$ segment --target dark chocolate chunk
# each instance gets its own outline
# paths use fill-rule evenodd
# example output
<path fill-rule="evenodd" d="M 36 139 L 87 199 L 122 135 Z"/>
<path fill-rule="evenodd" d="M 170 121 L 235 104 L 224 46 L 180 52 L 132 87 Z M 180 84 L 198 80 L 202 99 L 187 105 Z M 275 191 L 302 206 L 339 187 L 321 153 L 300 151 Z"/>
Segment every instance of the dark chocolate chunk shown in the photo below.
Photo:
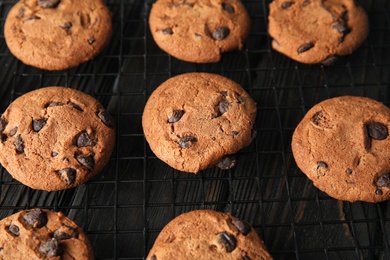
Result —
<path fill-rule="evenodd" d="M 6 134 L 1 133 L 0 136 L 0 140 L 1 142 L 5 142 L 7 139 L 8 138 Z"/>
<path fill-rule="evenodd" d="M 346 171 L 346 172 L 348 175 L 352 174 L 353 170 L 352 172 L 352 169 L 348 168 Z"/>
<path fill-rule="evenodd" d="M 68 102 L 68 104 L 72 106 L 74 108 L 82 112 L 83 112 L 83 110 L 80 106 L 73 102 Z"/>
<path fill-rule="evenodd" d="M 217 168 L 218 167 L 223 170 L 227 170 L 231 169 L 235 166 L 237 162 L 235 156 L 224 156 L 221 161 L 217 164 Z"/>
<path fill-rule="evenodd" d="M 20 154 L 24 153 L 24 143 L 22 139 L 20 134 L 15 138 L 14 145 L 17 153 Z"/>
<path fill-rule="evenodd" d="M 70 22 L 65 22 L 64 24 L 60 25 L 61 28 L 67 31 L 69 31 L 71 29 L 72 25 L 72 23 Z"/>
<path fill-rule="evenodd" d="M 236 218 L 232 220 L 233 225 L 238 229 L 240 233 L 241 233 L 245 236 L 250 233 L 251 229 L 251 226 L 246 222 Z"/>
<path fill-rule="evenodd" d="M 376 184 L 376 186 L 379 187 L 385 187 L 390 188 L 390 174 L 386 174 L 381 176 L 377 179 Z"/>
<path fill-rule="evenodd" d="M 283 2 L 281 6 L 283 8 L 281 9 L 286 9 L 292 6 L 294 3 L 293 1 L 285 1 L 287 2 Z"/>
<path fill-rule="evenodd" d="M 48 220 L 47 217 L 46 213 L 40 209 L 32 209 L 23 215 L 23 218 L 31 227 L 36 228 L 40 228 L 44 227 L 47 223 Z"/>
<path fill-rule="evenodd" d="M 77 156 L 76 155 L 76 160 L 82 165 L 84 166 L 88 169 L 92 171 L 94 169 L 95 163 L 93 156 L 93 154 L 85 155 L 81 154 Z"/>
<path fill-rule="evenodd" d="M 62 251 L 60 245 L 56 239 L 54 238 L 51 239 L 43 242 L 41 242 L 39 249 L 42 253 L 46 254 L 47 257 L 58 256 L 62 253 Z"/>
<path fill-rule="evenodd" d="M 0 119 L 0 132 L 3 132 L 5 129 L 8 123 L 6 119 L 2 117 Z"/>
<path fill-rule="evenodd" d="M 76 170 L 72 168 L 66 168 L 61 170 L 57 173 L 61 176 L 62 179 L 66 181 L 67 185 L 72 185 L 74 182 L 76 178 Z"/>
<path fill-rule="evenodd" d="M 74 228 L 70 226 L 65 225 L 60 227 L 54 232 L 53 237 L 57 240 L 64 240 L 72 238 L 77 238 L 78 236 L 78 232 L 77 228 Z"/>
<path fill-rule="evenodd" d="M 17 133 L 18 129 L 18 127 L 14 127 L 9 133 L 9 134 L 11 137 L 15 135 Z"/>
<path fill-rule="evenodd" d="M 97 116 L 98 114 L 98 116 L 105 125 L 107 125 L 107 126 L 112 128 L 114 125 L 113 120 L 110 114 L 104 109 L 99 109 Z"/>
<path fill-rule="evenodd" d="M 218 109 L 221 115 L 225 113 L 230 105 L 228 101 L 224 99 L 223 99 L 219 102 L 218 107 Z"/>
<path fill-rule="evenodd" d="M 25 8 L 23 7 L 22 7 L 19 12 L 18 16 L 17 16 L 19 19 L 23 17 L 25 12 Z"/>
<path fill-rule="evenodd" d="M 180 138 L 178 142 L 180 147 L 184 149 L 188 148 L 190 147 L 192 143 L 197 142 L 197 140 L 194 136 L 190 135 L 184 135 L 184 136 Z"/>
<path fill-rule="evenodd" d="M 171 116 L 169 117 L 168 122 L 169 123 L 174 123 L 180 120 L 183 115 L 184 115 L 185 111 L 183 110 L 174 110 Z"/>
<path fill-rule="evenodd" d="M 334 64 L 337 60 L 338 59 L 337 56 L 332 55 L 332 56 L 327 57 L 326 59 L 321 62 L 322 64 L 326 66 L 330 66 Z"/>
<path fill-rule="evenodd" d="M 300 54 L 309 50 L 314 47 L 314 43 L 310 42 L 306 43 L 305 43 L 300 46 L 297 50 L 297 53 Z"/>
<path fill-rule="evenodd" d="M 91 44 L 92 44 L 96 41 L 94 37 L 90 37 L 89 39 L 88 37 L 88 43 Z"/>
<path fill-rule="evenodd" d="M 367 132 L 369 137 L 376 140 L 382 140 L 386 139 L 388 135 L 388 131 L 387 127 L 383 124 L 378 122 L 372 122 L 368 124 L 367 125 Z"/>
<path fill-rule="evenodd" d="M 216 40 L 222 40 L 226 38 L 229 34 L 230 32 L 229 28 L 225 27 L 221 26 L 223 27 L 219 27 L 213 31 L 215 32 L 212 33 L 212 37 Z"/>
<path fill-rule="evenodd" d="M 32 123 L 32 127 L 35 132 L 39 132 L 45 125 L 48 119 L 47 118 L 43 118 L 41 119 L 36 119 L 38 120 L 33 119 Z"/>
<path fill-rule="evenodd" d="M 233 136 L 235 136 L 239 134 L 239 132 L 237 131 L 232 131 L 231 134 Z"/>
<path fill-rule="evenodd" d="M 52 102 L 50 103 L 45 106 L 46 108 L 50 107 L 59 106 L 63 106 L 64 104 L 60 102 Z"/>
<path fill-rule="evenodd" d="M 33 14 L 29 16 L 23 21 L 26 21 L 37 20 L 41 19 L 41 18 L 34 14 Z"/>
<path fill-rule="evenodd" d="M 338 23 L 332 26 L 332 28 L 336 29 L 338 31 L 344 35 L 345 35 L 349 33 L 350 33 L 351 30 L 343 23 L 342 22 L 338 22 Z"/>
<path fill-rule="evenodd" d="M 375 192 L 375 194 L 379 195 L 383 195 L 383 191 L 381 189 L 377 189 Z"/>
<path fill-rule="evenodd" d="M 240 95 L 239 94 L 237 98 L 240 104 L 243 104 L 245 102 L 245 98 Z"/>
<path fill-rule="evenodd" d="M 13 224 L 7 227 L 7 228 L 9 232 L 10 233 L 15 236 L 16 236 L 16 237 L 20 235 L 20 230 L 18 226 Z"/>
<path fill-rule="evenodd" d="M 318 162 L 317 163 L 317 168 L 321 167 L 326 168 L 329 166 L 325 163 L 326 162 L 320 161 Z"/>
<path fill-rule="evenodd" d="M 228 96 L 228 92 L 226 91 L 221 91 L 220 94 L 225 97 L 227 97 Z"/>
<path fill-rule="evenodd" d="M 57 6 L 60 2 L 62 0 L 38 0 L 37 4 L 42 7 L 45 8 L 53 8 L 57 7 Z"/>
<path fill-rule="evenodd" d="M 76 146 L 80 148 L 81 147 L 85 147 L 92 146 L 96 145 L 96 142 L 93 136 L 88 134 L 86 131 L 85 131 L 80 134 L 79 135 L 76 139 Z"/>
<path fill-rule="evenodd" d="M 53 152 L 51 153 L 52 157 L 56 157 L 58 154 L 59 153 L 55 151 L 51 151 Z"/>
<path fill-rule="evenodd" d="M 223 233 L 219 233 L 218 238 L 219 236 L 218 242 L 225 248 L 228 253 L 232 252 L 236 247 L 237 242 L 235 237 L 232 235 L 226 232 L 221 232 Z"/>
<path fill-rule="evenodd" d="M 173 32 L 172 28 L 169 27 L 161 30 L 160 30 L 163 35 L 172 35 L 173 33 Z"/>
<path fill-rule="evenodd" d="M 224 3 L 222 5 L 222 9 L 228 12 L 229 13 L 234 13 L 234 9 L 232 5 Z"/>

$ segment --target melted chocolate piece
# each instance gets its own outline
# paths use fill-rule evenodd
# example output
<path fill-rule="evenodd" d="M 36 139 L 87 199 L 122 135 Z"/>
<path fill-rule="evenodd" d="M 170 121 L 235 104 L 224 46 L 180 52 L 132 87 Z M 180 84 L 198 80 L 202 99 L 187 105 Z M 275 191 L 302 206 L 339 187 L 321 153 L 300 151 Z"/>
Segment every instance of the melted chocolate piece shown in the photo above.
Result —
<path fill-rule="evenodd" d="M 236 248 L 237 241 L 235 237 L 233 235 L 226 232 L 221 232 L 223 233 L 219 233 L 218 237 L 218 241 L 226 250 L 226 251 L 230 253 L 231 252 Z"/>
<path fill-rule="evenodd" d="M 388 134 L 388 130 L 386 126 L 386 125 L 383 124 L 378 122 L 372 122 L 368 124 L 367 125 L 367 132 L 369 137 L 376 140 L 383 140 L 387 138 Z"/>
<path fill-rule="evenodd" d="M 212 37 L 216 40 L 222 40 L 226 38 L 230 33 L 230 32 L 229 28 L 225 27 L 221 26 L 223 27 L 219 27 L 213 31 L 215 32 L 212 33 Z"/>
<path fill-rule="evenodd" d="M 183 110 L 174 110 L 171 116 L 169 117 L 168 122 L 169 123 L 174 123 L 180 120 L 183 115 L 184 115 L 185 111 Z"/>
<path fill-rule="evenodd" d="M 23 215 L 23 218 L 31 227 L 36 228 L 40 228 L 44 227 L 47 223 L 48 220 L 45 212 L 40 209 L 32 209 Z"/>
<path fill-rule="evenodd" d="M 57 256 L 61 255 L 62 251 L 62 250 L 58 241 L 54 238 L 51 239 L 43 242 L 41 242 L 39 249 L 42 253 L 46 254 L 47 257 Z"/>
<path fill-rule="evenodd" d="M 76 177 L 76 170 L 72 168 L 66 168 L 61 170 L 57 173 L 61 176 L 62 179 L 66 181 L 67 185 L 73 185 L 75 181 Z"/>
<path fill-rule="evenodd" d="M 251 226 L 246 222 L 239 219 L 233 219 L 232 222 L 233 224 L 239 231 L 241 233 L 245 236 L 250 233 L 251 229 Z"/>

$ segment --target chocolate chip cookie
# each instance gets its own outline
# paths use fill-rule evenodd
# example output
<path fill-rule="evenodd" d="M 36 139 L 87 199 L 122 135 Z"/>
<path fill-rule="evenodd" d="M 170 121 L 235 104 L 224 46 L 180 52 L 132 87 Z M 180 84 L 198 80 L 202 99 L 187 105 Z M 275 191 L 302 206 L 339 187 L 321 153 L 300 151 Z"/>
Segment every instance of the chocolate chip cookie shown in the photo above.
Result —
<path fill-rule="evenodd" d="M 146 139 L 155 155 L 172 167 L 181 171 L 196 173 L 201 170 L 218 164 L 222 169 L 229 169 L 235 165 L 235 160 L 229 157 L 253 141 L 253 125 L 256 115 L 256 104 L 241 86 L 231 80 L 219 75 L 207 73 L 189 73 L 173 77 L 161 84 L 152 94 L 146 104 L 142 120 L 143 129 Z"/>
<path fill-rule="evenodd" d="M 326 100 L 316 105 L 310 109 L 296 128 L 292 140 L 292 152 L 298 167 L 312 180 L 314 185 L 334 198 L 346 201 L 358 201 L 377 202 L 390 199 L 390 139 L 389 135 L 390 119 L 390 109 L 381 103 L 365 97 L 344 96 Z"/>
<path fill-rule="evenodd" d="M 89 241 L 83 230 L 75 223 L 60 212 L 55 212 L 43 209 L 32 209 L 22 211 L 5 218 L 0 221 L 0 258 L 3 259 L 94 259 L 93 252 Z"/>
<path fill-rule="evenodd" d="M 250 224 L 231 215 L 211 210 L 197 210 L 179 215 L 165 226 L 157 238 L 146 259 L 151 260 L 176 259 L 222 259 L 226 260 L 231 259 L 243 259 L 247 260 L 252 259 L 272 259 L 263 242 Z"/>
<path fill-rule="evenodd" d="M 98 101 L 85 93 L 73 89 L 62 87 L 46 87 L 25 94 L 13 101 L 0 118 L 0 162 L 15 179 L 34 189 L 51 191 L 64 189 L 80 185 L 95 176 L 105 166 L 109 159 L 115 142 L 115 136 L 113 119 Z"/>
<path fill-rule="evenodd" d="M 20 0 L 10 11 L 7 16 L 4 29 L 4 34 L 7 45 L 11 52 L 15 56 L 24 63 L 39 68 L 49 70 L 61 70 L 71 68 L 91 59 L 101 52 L 110 40 L 112 27 L 111 14 L 107 8 L 101 0 L 85 0 L 81 1 L 61 0 Z"/>
<path fill-rule="evenodd" d="M 369 31 L 368 18 L 364 9 L 353 0 L 298 0 L 294 1 L 280 0 L 273 0 L 269 6 L 270 11 L 269 16 L 269 34 L 273 38 L 272 47 L 277 51 L 299 62 L 310 64 L 319 63 L 330 65 L 340 56 L 351 54 L 363 43 L 367 36 Z"/>
<path fill-rule="evenodd" d="M 150 30 L 155 41 L 160 48 L 169 54 L 181 60 L 198 63 L 216 62 L 220 60 L 222 53 L 242 48 L 250 29 L 250 21 L 248 13 L 242 3 L 238 0 L 158 0 L 152 7 L 149 18 Z"/>

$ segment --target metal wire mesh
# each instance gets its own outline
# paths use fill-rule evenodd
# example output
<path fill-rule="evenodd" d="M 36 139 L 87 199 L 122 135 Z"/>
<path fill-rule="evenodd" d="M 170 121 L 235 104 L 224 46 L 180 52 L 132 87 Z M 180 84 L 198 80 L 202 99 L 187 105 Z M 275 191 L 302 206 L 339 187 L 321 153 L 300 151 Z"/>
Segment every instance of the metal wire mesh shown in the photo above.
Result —
<path fill-rule="evenodd" d="M 15 181 L 2 167 L 0 173 L 0 218 L 6 217 L 25 208 L 39 207 L 62 211 L 84 228 L 91 241 L 97 259 L 144 259 L 159 232 L 175 216 L 191 210 L 205 208 L 228 212 L 251 223 L 262 237 L 272 255 L 277 259 L 390 259 L 389 241 L 390 221 L 389 203 L 348 203 L 335 200 L 315 188 L 309 180 L 298 170 L 291 153 L 290 143 L 293 130 L 308 109 L 315 104 L 327 98 L 342 95 L 368 96 L 390 106 L 389 88 L 390 64 L 390 2 L 385 0 L 359 1 L 370 15 L 370 36 L 363 46 L 352 55 L 343 58 L 332 67 L 299 64 L 272 50 L 267 32 L 268 7 L 269 1 L 243 0 L 250 14 L 252 23 L 251 31 L 244 50 L 225 54 L 220 62 L 213 64 L 196 64 L 179 61 L 160 50 L 154 42 L 149 31 L 148 16 L 153 1 L 121 0 L 107 0 L 107 4 L 113 15 L 114 34 L 109 46 L 95 59 L 72 69 L 56 72 L 43 71 L 24 65 L 10 54 L 4 40 L 3 27 L 7 12 L 16 1 L 4 0 L 0 3 L 0 106 L 1 112 L 17 97 L 31 90 L 50 85 L 61 85 L 77 89 L 96 97 L 116 119 L 117 145 L 109 163 L 102 173 L 86 184 L 69 190 L 55 192 L 35 191 Z M 175 75 L 195 71 L 212 72 L 231 78 L 243 86 L 257 103 L 258 111 L 256 122 L 257 137 L 251 145 L 239 152 L 237 168 L 227 171 L 212 168 L 195 175 L 176 171 L 157 159 L 150 150 L 143 136 L 141 120 L 144 105 L 151 92 L 165 80 Z"/>

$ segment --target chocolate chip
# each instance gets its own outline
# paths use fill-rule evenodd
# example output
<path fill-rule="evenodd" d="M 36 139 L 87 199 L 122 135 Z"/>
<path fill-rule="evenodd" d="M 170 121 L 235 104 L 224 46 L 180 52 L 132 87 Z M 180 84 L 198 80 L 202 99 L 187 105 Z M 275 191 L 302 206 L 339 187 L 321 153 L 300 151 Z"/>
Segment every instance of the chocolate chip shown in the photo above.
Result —
<path fill-rule="evenodd" d="M 24 20 L 25 21 L 37 20 L 41 19 L 41 18 L 34 14 L 31 15 Z"/>
<path fill-rule="evenodd" d="M 84 166 L 88 169 L 92 171 L 94 169 L 95 163 L 93 156 L 93 154 L 85 155 L 81 154 L 77 156 L 76 155 L 76 160 L 82 165 Z"/>
<path fill-rule="evenodd" d="M 352 174 L 353 170 L 352 172 L 352 169 L 348 168 L 346 171 L 346 172 L 348 175 Z"/>
<path fill-rule="evenodd" d="M 96 41 L 94 37 L 90 37 L 89 39 L 88 37 L 88 43 L 91 44 L 92 44 Z"/>
<path fill-rule="evenodd" d="M 107 126 L 112 128 L 114 125 L 113 120 L 110 114 L 103 109 L 99 109 L 97 116 L 98 114 L 98 116 L 105 125 L 107 125 Z"/>
<path fill-rule="evenodd" d="M 0 132 L 3 132 L 5 129 L 8 123 L 6 119 L 2 117 L 0 119 Z"/>
<path fill-rule="evenodd" d="M 73 102 L 68 102 L 68 104 L 72 106 L 74 108 L 82 112 L 83 112 L 83 108 L 82 110 L 81 107 L 75 103 Z"/>
<path fill-rule="evenodd" d="M 51 151 L 53 152 L 51 153 L 52 157 L 56 157 L 58 154 L 59 153 L 55 151 Z"/>
<path fill-rule="evenodd" d="M 61 28 L 67 31 L 69 31 L 72 26 L 72 23 L 70 22 L 65 22 L 64 24 L 60 25 Z"/>
<path fill-rule="evenodd" d="M 15 135 L 17 133 L 18 129 L 18 127 L 14 127 L 9 133 L 9 134 L 11 137 Z"/>
<path fill-rule="evenodd" d="M 23 17 L 25 12 L 25 8 L 23 7 L 22 7 L 19 12 L 18 16 L 17 16 L 19 19 Z"/>
<path fill-rule="evenodd" d="M 8 138 L 6 134 L 1 133 L 0 136 L 0 140 L 1 142 L 5 142 L 7 139 Z"/>
<path fill-rule="evenodd" d="M 15 138 L 14 145 L 17 153 L 20 154 L 24 153 L 24 143 L 22 139 L 20 134 Z"/>
<path fill-rule="evenodd" d="M 223 170 L 227 170 L 231 169 L 235 166 L 237 162 L 235 156 L 226 156 L 217 164 L 217 168 L 218 167 Z"/>
<path fill-rule="evenodd" d="M 242 260 L 250 260 L 252 259 L 248 256 L 246 255 L 242 257 Z"/>
<path fill-rule="evenodd" d="M 197 140 L 194 136 L 190 135 L 185 135 L 179 139 L 178 143 L 181 148 L 185 149 L 190 147 L 192 143 L 197 142 Z"/>
<path fill-rule="evenodd" d="M 61 170 L 57 173 L 61 176 L 62 179 L 66 181 L 67 185 L 73 185 L 74 181 L 75 183 L 76 175 L 76 170 L 72 168 L 66 168 Z"/>
<path fill-rule="evenodd" d="M 63 106 L 64 104 L 60 102 L 52 102 L 50 103 L 45 106 L 46 108 L 50 107 L 59 106 Z"/>
<path fill-rule="evenodd" d="M 38 0 L 38 5 L 44 8 L 54 8 L 59 4 L 61 0 Z"/>
<path fill-rule="evenodd" d="M 220 94 L 225 97 L 227 97 L 228 96 L 228 92 L 226 91 L 221 91 Z"/>
<path fill-rule="evenodd" d="M 173 33 L 173 32 L 172 28 L 168 27 L 167 28 L 160 30 L 163 35 L 172 35 Z"/>
<path fill-rule="evenodd" d="M 328 166 L 325 162 L 321 161 L 317 162 L 317 168 L 320 167 L 327 168 Z"/>
<path fill-rule="evenodd" d="M 183 110 L 174 110 L 171 116 L 169 117 L 168 122 L 169 123 L 174 123 L 180 120 L 183 115 L 184 115 L 185 111 Z"/>
<path fill-rule="evenodd" d="M 48 220 L 47 217 L 46 213 L 40 209 L 32 209 L 23 215 L 24 220 L 32 227 L 35 228 L 40 228 L 44 227 L 47 223 Z"/>
<path fill-rule="evenodd" d="M 293 1 L 285 1 L 287 2 L 283 2 L 281 6 L 283 8 L 281 9 L 286 9 L 292 6 L 294 3 Z"/>
<path fill-rule="evenodd" d="M 317 161 L 316 172 L 318 176 L 324 176 L 327 170 L 328 170 L 328 166 L 325 162 L 321 161 L 319 161 L 318 163 Z"/>
<path fill-rule="evenodd" d="M 300 46 L 297 50 L 297 53 L 300 54 L 309 50 L 314 47 L 314 43 L 310 42 L 306 43 L 305 43 Z"/>
<path fill-rule="evenodd" d="M 223 3 L 222 5 L 222 9 L 228 12 L 229 13 L 234 13 L 234 9 L 232 5 Z"/>
<path fill-rule="evenodd" d="M 237 243 L 236 239 L 233 235 L 229 234 L 226 232 L 221 232 L 223 233 L 219 233 L 218 237 L 219 237 L 218 241 L 226 250 L 226 251 L 230 253 L 231 252 L 236 248 L 236 243 Z"/>
<path fill-rule="evenodd" d="M 375 192 L 375 194 L 379 195 L 383 195 L 383 191 L 381 189 L 377 189 Z"/>
<path fill-rule="evenodd" d="M 243 104 L 245 102 L 245 98 L 240 95 L 239 94 L 237 98 L 240 104 Z"/>
<path fill-rule="evenodd" d="M 351 30 L 343 23 L 342 22 L 338 22 L 338 23 L 332 26 L 332 28 L 336 29 L 336 30 L 345 35 L 346 34 L 350 33 Z"/>
<path fill-rule="evenodd" d="M 302 7 L 304 7 L 308 6 L 311 2 L 311 0 L 307 0 L 305 1 L 304 1 L 302 5 L 304 6 Z"/>
<path fill-rule="evenodd" d="M 33 119 L 32 123 L 32 127 L 35 132 L 39 132 L 45 125 L 48 119 L 46 118 L 41 118 L 43 119 L 39 119 L 37 120 Z"/>
<path fill-rule="evenodd" d="M 216 40 L 222 40 L 226 38 L 229 34 L 230 32 L 229 28 L 225 27 L 218 27 L 217 30 L 216 28 L 212 34 L 212 37 Z"/>
<path fill-rule="evenodd" d="M 7 227 L 7 228 L 9 232 L 10 233 L 15 236 L 16 236 L 16 237 L 20 235 L 20 230 L 18 226 L 13 224 Z"/>
<path fill-rule="evenodd" d="M 388 135 L 388 131 L 387 127 L 383 124 L 378 122 L 372 122 L 368 124 L 367 123 L 367 128 L 368 136 L 373 139 L 378 140 L 382 140 L 386 139 Z"/>
<path fill-rule="evenodd" d="M 326 59 L 321 62 L 322 64 L 326 66 L 330 66 L 334 64 L 337 60 L 338 59 L 337 56 L 332 55 L 332 56 L 327 57 Z"/>
<path fill-rule="evenodd" d="M 221 115 L 225 113 L 230 105 L 230 104 L 227 100 L 223 99 L 219 102 L 218 107 L 218 109 Z"/>
<path fill-rule="evenodd" d="M 80 134 L 79 135 L 76 139 L 76 146 L 80 148 L 83 147 L 93 146 L 96 145 L 96 142 L 93 136 L 88 134 L 86 131 L 85 131 Z"/>
<path fill-rule="evenodd" d="M 251 229 L 251 226 L 246 222 L 236 218 L 232 220 L 233 225 L 238 229 L 240 233 L 241 233 L 245 236 L 250 233 Z"/>
<path fill-rule="evenodd" d="M 386 174 L 381 176 L 377 179 L 376 184 L 376 186 L 379 187 L 385 187 L 390 188 L 390 174 Z"/>
<path fill-rule="evenodd" d="M 46 254 L 47 257 L 58 256 L 62 253 L 62 251 L 58 242 L 55 238 L 52 238 L 52 239 L 45 241 L 41 243 L 39 249 L 42 253 Z"/>
<path fill-rule="evenodd" d="M 57 240 L 64 240 L 72 238 L 77 238 L 78 236 L 78 232 L 77 228 L 74 228 L 70 226 L 64 225 L 59 228 L 54 232 L 53 237 Z"/>
<path fill-rule="evenodd" d="M 231 134 L 233 136 L 235 136 L 239 134 L 239 132 L 237 131 L 232 131 Z"/>

